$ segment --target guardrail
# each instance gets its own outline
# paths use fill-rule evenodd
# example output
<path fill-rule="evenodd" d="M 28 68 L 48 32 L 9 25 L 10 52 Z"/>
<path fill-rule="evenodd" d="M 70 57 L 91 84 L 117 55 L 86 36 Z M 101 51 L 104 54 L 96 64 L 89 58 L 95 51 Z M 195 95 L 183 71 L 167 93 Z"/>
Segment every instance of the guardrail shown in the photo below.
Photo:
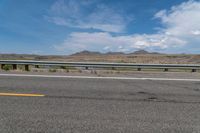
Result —
<path fill-rule="evenodd" d="M 0 60 L 1 68 L 1 69 L 5 68 L 3 67 L 8 64 L 11 65 L 14 70 L 17 69 L 17 65 L 24 65 L 26 71 L 29 71 L 29 66 L 31 65 L 37 67 L 35 68 L 39 68 L 39 66 L 57 66 L 64 67 L 62 66 L 77 67 L 84 67 L 85 69 L 92 68 L 113 68 L 111 69 L 120 68 L 135 68 L 139 71 L 141 71 L 143 69 L 164 69 L 162 70 L 167 71 L 170 69 L 191 69 L 193 73 L 200 69 L 200 65 L 194 64 L 144 64 L 126 63 L 114 63 L 96 62 L 65 62 L 47 61 L 41 61 L 23 60 Z"/>

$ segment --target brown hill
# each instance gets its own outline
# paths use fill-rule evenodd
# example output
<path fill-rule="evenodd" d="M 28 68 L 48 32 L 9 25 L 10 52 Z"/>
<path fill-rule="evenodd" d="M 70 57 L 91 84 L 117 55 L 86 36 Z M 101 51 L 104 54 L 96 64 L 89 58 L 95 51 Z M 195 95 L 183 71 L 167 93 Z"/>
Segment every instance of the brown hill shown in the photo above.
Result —
<path fill-rule="evenodd" d="M 111 52 L 105 53 L 86 51 L 79 52 L 74 54 L 70 56 L 52 55 L 37 55 L 17 54 L 0 54 L 0 60 L 35 60 L 54 61 L 70 61 L 74 62 L 78 61 L 85 62 L 83 61 L 90 62 L 115 62 L 134 63 L 142 63 L 161 64 L 200 64 L 200 55 L 174 54 L 165 54 L 155 53 L 151 53 L 147 51 L 140 50 L 132 53 L 131 54 L 127 54 L 119 52 Z"/>
<path fill-rule="evenodd" d="M 137 51 L 136 51 L 132 53 L 129 54 L 139 54 L 141 55 L 144 54 L 142 55 L 147 54 L 161 54 L 157 52 L 149 52 L 145 50 L 139 50 Z"/>
<path fill-rule="evenodd" d="M 72 56 L 83 56 L 88 55 L 86 56 L 90 55 L 92 56 L 93 55 L 101 55 L 101 53 L 100 52 L 96 52 L 84 50 L 85 51 L 78 52 L 71 55 Z"/>

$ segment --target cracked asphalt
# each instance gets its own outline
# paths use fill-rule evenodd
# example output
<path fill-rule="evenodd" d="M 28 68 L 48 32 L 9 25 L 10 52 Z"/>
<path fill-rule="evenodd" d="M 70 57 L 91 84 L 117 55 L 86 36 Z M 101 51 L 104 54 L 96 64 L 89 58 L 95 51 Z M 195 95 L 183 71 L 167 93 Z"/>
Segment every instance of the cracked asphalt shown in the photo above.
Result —
<path fill-rule="evenodd" d="M 186 81 L 162 81 L 140 80 L 105 79 L 81 79 L 36 77 L 16 77 L 0 76 L 0 93 L 6 93 L 41 94 L 46 95 L 43 97 L 33 97 L 11 96 L 0 96 L 0 133 L 134 133 L 196 133 L 200 133 L 200 82 Z"/>

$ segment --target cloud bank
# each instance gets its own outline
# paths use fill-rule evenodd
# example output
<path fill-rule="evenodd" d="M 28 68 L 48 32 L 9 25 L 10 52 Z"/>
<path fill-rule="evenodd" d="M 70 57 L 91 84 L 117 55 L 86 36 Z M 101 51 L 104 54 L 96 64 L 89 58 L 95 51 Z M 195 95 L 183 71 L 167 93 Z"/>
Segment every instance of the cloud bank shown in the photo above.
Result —
<path fill-rule="evenodd" d="M 70 6 L 70 8 L 73 8 L 72 12 L 67 12 L 65 7 L 57 9 L 58 4 L 53 6 L 52 9 L 59 13 L 65 11 L 70 14 L 74 17 L 67 19 L 57 18 L 53 18 L 56 20 L 50 20 L 59 25 L 72 26 L 82 28 L 94 28 L 102 31 L 92 33 L 86 32 L 79 32 L 71 33 L 65 40 L 62 44 L 55 45 L 55 48 L 60 51 L 64 51 L 67 53 L 71 53 L 86 49 L 91 50 L 104 52 L 111 51 L 117 51 L 130 52 L 137 49 L 144 49 L 162 51 L 173 51 L 178 52 L 179 49 L 181 53 L 183 48 L 188 49 L 184 52 L 190 52 L 189 48 L 193 46 L 195 52 L 195 47 L 199 47 L 200 37 L 200 2 L 191 0 L 175 6 L 168 10 L 162 10 L 158 12 L 152 17 L 161 23 L 164 27 L 159 27 L 158 33 L 150 34 L 144 34 L 122 35 L 113 35 L 112 32 L 122 32 L 125 28 L 126 25 L 125 20 L 129 18 L 123 17 L 105 6 L 98 6 L 95 12 L 91 13 L 84 21 L 80 21 L 76 16 L 81 16 L 80 11 L 80 7 L 77 7 L 76 3 L 70 3 L 75 6 Z M 105 18 L 112 18 L 108 21 L 103 22 Z M 196 52 L 198 52 L 200 49 L 196 49 Z M 91 3 L 85 3 L 88 4 L 93 4 Z M 65 2 L 61 0 L 60 2 Z"/>
<path fill-rule="evenodd" d="M 122 11 L 113 9 L 112 7 L 109 7 L 103 4 L 97 4 L 96 0 L 91 1 L 87 0 L 58 0 L 51 7 L 49 11 L 50 16 L 45 16 L 47 20 L 56 24 L 59 25 L 71 27 L 83 29 L 94 29 L 102 31 L 117 33 L 122 32 L 125 30 L 127 24 L 131 21 L 132 21 L 132 16 L 128 16 Z"/>

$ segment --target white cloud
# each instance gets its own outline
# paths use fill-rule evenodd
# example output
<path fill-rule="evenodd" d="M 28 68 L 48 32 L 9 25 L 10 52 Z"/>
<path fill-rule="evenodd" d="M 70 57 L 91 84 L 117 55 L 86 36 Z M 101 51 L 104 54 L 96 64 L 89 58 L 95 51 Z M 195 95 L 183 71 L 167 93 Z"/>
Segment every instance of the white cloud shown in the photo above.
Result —
<path fill-rule="evenodd" d="M 200 30 L 196 30 L 191 32 L 193 33 L 191 34 L 196 35 L 200 35 Z"/>
<path fill-rule="evenodd" d="M 191 52 L 188 50 L 192 49 L 199 48 L 200 36 L 200 2 L 191 0 L 192 1 L 185 2 L 177 6 L 172 7 L 170 10 L 163 10 L 158 12 L 154 17 L 157 19 L 161 20 L 161 24 L 163 24 L 163 28 L 161 28 L 157 33 L 153 34 L 144 34 L 122 35 L 115 36 L 110 33 L 106 32 L 102 32 L 88 33 L 87 32 L 81 33 L 73 33 L 61 44 L 55 46 L 57 50 L 66 51 L 66 53 L 70 53 L 78 51 L 88 49 L 86 50 L 91 50 L 104 52 L 111 51 L 118 51 L 128 52 L 132 51 L 136 49 L 147 49 L 154 50 L 154 49 L 162 51 L 169 51 L 167 52 L 173 51 L 182 53 L 183 52 Z M 116 15 L 112 20 L 119 19 L 120 20 L 120 16 Z M 101 18 L 96 17 L 95 21 L 101 22 Z M 108 27 L 100 28 L 105 30 L 102 31 L 106 31 L 105 29 L 109 29 L 109 25 Z M 120 29 L 116 31 L 121 31 L 120 26 L 116 26 Z M 116 29 L 118 28 L 112 28 L 108 31 L 112 31 L 112 29 Z M 121 19 L 121 22 L 118 23 L 123 23 L 123 19 Z M 94 26 L 95 27 L 99 27 L 104 25 Z M 114 26 L 119 24 L 116 23 L 115 23 Z M 106 23 L 112 23 L 111 21 Z M 180 49 L 181 51 L 177 51 Z M 97 15 L 100 16 L 102 15 Z"/>
<path fill-rule="evenodd" d="M 181 5 L 172 7 L 171 10 L 167 11 L 168 10 L 163 10 L 159 12 L 155 15 L 155 17 L 160 19 L 165 27 L 163 30 L 164 32 L 171 33 L 169 34 L 178 37 L 193 37 L 191 38 L 197 37 L 193 35 L 199 34 L 200 28 L 200 2 L 199 2 L 191 0 L 190 1 L 182 3 Z"/>
<path fill-rule="evenodd" d="M 60 45 L 55 45 L 55 48 L 60 51 L 64 51 L 68 53 L 78 52 L 79 51 L 87 49 L 89 50 L 96 51 L 106 52 L 110 51 L 114 51 L 121 52 L 119 51 L 126 52 L 130 52 L 136 49 L 142 49 L 154 47 L 155 48 L 164 49 L 170 47 L 168 46 L 175 47 L 184 44 L 185 42 L 176 38 L 169 37 L 161 35 L 153 34 L 155 35 L 145 35 L 147 34 L 141 35 L 119 36 L 112 36 L 111 34 L 103 32 L 93 33 L 89 33 L 83 32 L 85 33 L 73 33 Z M 175 43 L 176 41 L 176 45 L 172 45 Z"/>
<path fill-rule="evenodd" d="M 132 19 L 132 17 L 128 16 L 127 16 L 121 11 L 117 11 L 113 9 L 102 4 L 95 3 L 95 1 L 91 1 L 67 0 L 57 0 L 51 7 L 50 12 L 49 10 L 49 15 L 45 17 L 48 21 L 55 23 L 55 24 L 65 26 L 78 28 L 83 29 L 95 29 L 108 32 L 114 32 L 119 33 L 117 32 L 122 32 L 125 30 L 126 26 Z"/>

